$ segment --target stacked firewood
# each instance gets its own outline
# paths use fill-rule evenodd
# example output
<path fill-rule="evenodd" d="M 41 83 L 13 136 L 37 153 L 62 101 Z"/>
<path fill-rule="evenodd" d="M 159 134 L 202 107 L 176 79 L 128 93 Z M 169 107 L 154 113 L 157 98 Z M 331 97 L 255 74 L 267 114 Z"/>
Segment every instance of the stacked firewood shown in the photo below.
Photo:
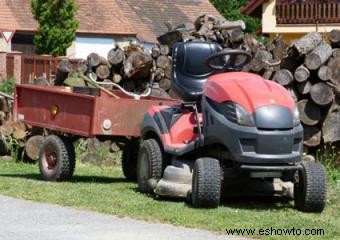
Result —
<path fill-rule="evenodd" d="M 296 102 L 300 113 L 301 121 L 304 127 L 304 143 L 306 153 L 310 149 L 314 149 L 324 143 L 332 143 L 340 141 L 340 59 L 340 31 L 334 30 L 329 34 L 329 39 L 316 32 L 312 32 L 299 39 L 294 41 L 290 44 L 286 44 L 281 37 L 277 37 L 270 43 L 266 45 L 258 42 L 253 39 L 248 39 L 248 45 L 253 53 L 253 58 L 250 64 L 246 66 L 244 70 L 262 75 L 263 77 L 277 82 L 288 89 Z"/>

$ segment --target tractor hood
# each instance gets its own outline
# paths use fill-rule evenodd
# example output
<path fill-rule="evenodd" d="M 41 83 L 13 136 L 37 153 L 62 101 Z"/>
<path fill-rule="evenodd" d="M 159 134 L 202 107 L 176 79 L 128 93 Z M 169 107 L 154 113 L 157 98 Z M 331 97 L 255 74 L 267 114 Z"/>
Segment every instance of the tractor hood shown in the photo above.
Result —
<path fill-rule="evenodd" d="M 208 80 L 204 88 L 204 95 L 218 103 L 228 102 L 230 101 L 238 104 L 245 108 L 249 113 L 253 113 L 258 108 L 263 106 L 274 105 L 285 107 L 291 110 L 292 114 L 294 111 L 294 102 L 288 91 L 283 87 L 275 82 L 266 80 L 259 76 L 254 74 L 241 72 L 232 72 L 230 73 L 225 73 L 214 75 L 208 78 Z"/>

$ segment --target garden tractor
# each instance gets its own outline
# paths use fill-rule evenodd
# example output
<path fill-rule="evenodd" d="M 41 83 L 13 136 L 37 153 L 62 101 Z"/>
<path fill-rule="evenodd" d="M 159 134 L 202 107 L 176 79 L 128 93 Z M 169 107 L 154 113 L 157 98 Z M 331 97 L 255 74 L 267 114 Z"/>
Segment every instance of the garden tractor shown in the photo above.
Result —
<path fill-rule="evenodd" d="M 178 105 L 151 106 L 144 116 L 141 127 L 141 140 L 137 163 L 137 178 L 140 191 L 146 193 L 154 193 L 161 196 L 189 199 L 194 207 L 203 208 L 217 208 L 222 196 L 228 196 L 232 189 L 247 191 L 248 186 L 260 182 L 270 184 L 273 195 L 278 191 L 295 199 L 295 207 L 299 210 L 309 212 L 321 212 L 325 206 L 326 194 L 325 170 L 321 164 L 315 162 L 301 163 L 303 144 L 303 129 L 299 119 L 299 113 L 293 99 L 285 88 L 278 84 L 251 73 L 241 72 L 242 68 L 251 61 L 251 54 L 243 50 L 223 49 L 218 43 L 192 42 L 178 43 L 173 47 L 172 86 L 174 91 L 184 100 Z M 282 182 L 281 189 L 276 189 L 276 181 Z"/>

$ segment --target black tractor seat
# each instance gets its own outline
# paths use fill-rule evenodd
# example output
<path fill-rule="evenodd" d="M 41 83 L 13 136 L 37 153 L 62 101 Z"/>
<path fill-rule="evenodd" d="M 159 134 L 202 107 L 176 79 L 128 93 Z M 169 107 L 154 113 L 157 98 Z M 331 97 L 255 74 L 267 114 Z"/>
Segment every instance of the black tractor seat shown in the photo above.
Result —
<path fill-rule="evenodd" d="M 172 57 L 173 61 L 172 70 L 172 86 L 174 91 L 185 101 L 194 102 L 198 102 L 201 98 L 203 90 L 204 85 L 207 80 L 209 76 L 217 73 L 217 71 L 211 69 L 205 64 L 206 60 L 211 54 L 216 53 L 222 50 L 222 47 L 216 43 L 199 42 L 192 41 L 194 42 L 177 43 L 174 47 Z"/>

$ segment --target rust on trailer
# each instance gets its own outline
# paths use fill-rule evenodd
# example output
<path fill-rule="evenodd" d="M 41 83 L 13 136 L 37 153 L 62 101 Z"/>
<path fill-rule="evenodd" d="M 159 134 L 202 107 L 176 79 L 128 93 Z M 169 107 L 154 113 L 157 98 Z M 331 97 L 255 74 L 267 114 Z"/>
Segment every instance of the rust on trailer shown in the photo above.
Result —
<path fill-rule="evenodd" d="M 95 96 L 83 94 L 75 93 L 64 87 L 53 87 L 26 85 L 17 85 L 15 91 L 14 114 L 14 119 L 31 125 L 85 137 L 91 137 L 103 135 L 122 136 L 140 136 L 140 125 L 145 113 L 150 106 L 159 105 L 173 105 L 179 102 L 176 100 L 166 99 L 151 97 L 143 98 L 139 100 L 132 99 L 119 91 L 112 91 L 117 95 L 121 97 L 120 99 L 114 99 L 106 93 L 101 91 L 99 96 Z"/>

